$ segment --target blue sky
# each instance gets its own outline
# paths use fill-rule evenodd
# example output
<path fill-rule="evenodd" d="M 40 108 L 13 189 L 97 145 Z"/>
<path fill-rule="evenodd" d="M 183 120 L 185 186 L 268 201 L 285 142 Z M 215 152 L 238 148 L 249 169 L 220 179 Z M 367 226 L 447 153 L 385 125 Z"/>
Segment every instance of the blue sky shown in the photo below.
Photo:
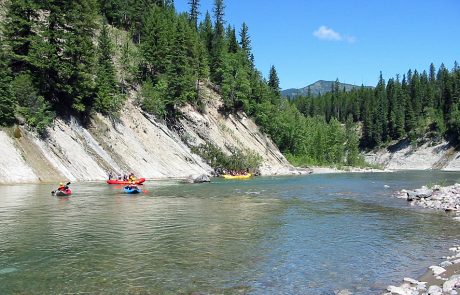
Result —
<path fill-rule="evenodd" d="M 286 0 L 282 1 L 240 0 L 225 0 L 225 21 L 239 30 L 243 21 L 248 25 L 252 43 L 252 50 L 255 57 L 256 67 L 267 77 L 271 64 L 276 66 L 282 88 L 300 88 L 319 80 L 333 80 L 337 78 L 342 82 L 360 85 L 376 85 L 381 70 L 385 79 L 404 73 L 409 69 L 427 70 L 432 61 L 437 69 L 442 62 L 450 69 L 456 59 L 460 64 L 460 0 L 380 0 L 318 1 Z M 207 10 L 212 11 L 214 0 L 200 0 L 201 19 Z M 189 11 L 189 0 L 175 0 L 176 11 Z"/>

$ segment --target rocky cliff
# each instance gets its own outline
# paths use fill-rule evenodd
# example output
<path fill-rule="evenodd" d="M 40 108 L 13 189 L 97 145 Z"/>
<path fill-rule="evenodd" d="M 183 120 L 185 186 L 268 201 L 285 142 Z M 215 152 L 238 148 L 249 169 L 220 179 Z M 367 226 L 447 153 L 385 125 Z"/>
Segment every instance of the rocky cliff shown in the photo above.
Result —
<path fill-rule="evenodd" d="M 260 171 L 263 175 L 308 173 L 293 168 L 268 137 L 261 132 L 254 122 L 243 113 L 225 117 L 218 112 L 221 102 L 219 95 L 209 88 L 203 87 L 202 95 L 206 103 L 205 112 L 201 113 L 190 106 L 185 106 L 182 110 L 184 115 L 174 128 L 168 128 L 166 124 L 145 113 L 135 104 L 133 98 L 127 101 L 119 119 L 111 120 L 99 114 L 95 115 L 86 129 L 74 117 L 67 120 L 57 119 L 52 127 L 48 129 L 49 136 L 45 139 L 40 138 L 24 126 L 18 126 L 0 130 L 0 183 L 51 181 L 59 181 L 63 180 L 78 181 L 105 180 L 109 171 L 120 173 L 132 172 L 139 176 L 158 179 L 165 178 L 184 178 L 191 175 L 210 174 L 213 170 L 203 159 L 191 152 L 190 147 L 205 143 L 212 143 L 226 152 L 235 147 L 249 149 L 259 154 L 263 160 Z"/>
<path fill-rule="evenodd" d="M 381 165 L 384 168 L 392 170 L 425 170 L 430 169 L 449 170 L 456 171 L 460 170 L 460 152 L 448 142 L 444 141 L 435 142 L 428 140 L 416 146 L 411 145 L 408 140 L 404 140 L 385 149 L 382 149 L 365 154 L 365 158 L 368 163 Z"/>

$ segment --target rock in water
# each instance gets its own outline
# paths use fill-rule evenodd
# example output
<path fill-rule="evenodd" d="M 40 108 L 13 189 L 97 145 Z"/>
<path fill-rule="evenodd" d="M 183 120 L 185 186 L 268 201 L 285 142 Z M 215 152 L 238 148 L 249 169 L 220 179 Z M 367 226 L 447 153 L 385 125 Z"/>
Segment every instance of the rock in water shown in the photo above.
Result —
<path fill-rule="evenodd" d="M 205 174 L 203 174 L 197 177 L 193 180 L 193 183 L 200 183 L 209 182 L 211 181 L 209 176 Z"/>
<path fill-rule="evenodd" d="M 392 286 L 388 286 L 387 289 L 391 294 L 405 295 L 407 294 L 406 290 L 401 287 Z"/>
<path fill-rule="evenodd" d="M 17 270 L 17 268 L 13 267 L 8 267 L 6 268 L 0 269 L 0 275 L 6 274 L 10 273 L 18 271 Z"/>
<path fill-rule="evenodd" d="M 408 191 L 407 194 L 407 200 L 410 201 L 423 199 L 431 197 L 433 193 L 433 190 L 428 189 L 424 187 L 425 188 L 417 189 L 412 191 Z"/>

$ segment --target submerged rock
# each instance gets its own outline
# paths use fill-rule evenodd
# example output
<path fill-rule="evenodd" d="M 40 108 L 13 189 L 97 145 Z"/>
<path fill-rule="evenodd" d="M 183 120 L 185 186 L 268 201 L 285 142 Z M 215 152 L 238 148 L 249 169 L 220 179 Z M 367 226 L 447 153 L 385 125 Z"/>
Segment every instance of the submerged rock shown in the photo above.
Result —
<path fill-rule="evenodd" d="M 209 176 L 205 174 L 203 174 L 197 177 L 193 180 L 193 183 L 200 183 L 209 182 L 211 181 Z"/>
<path fill-rule="evenodd" d="M 0 275 L 12 273 L 17 271 L 17 268 L 13 267 L 8 267 L 6 268 L 0 269 Z"/>
<path fill-rule="evenodd" d="M 210 182 L 211 180 L 209 176 L 205 174 L 202 174 L 198 176 L 191 175 L 187 178 L 183 180 L 182 179 L 182 183 L 199 183 Z"/>

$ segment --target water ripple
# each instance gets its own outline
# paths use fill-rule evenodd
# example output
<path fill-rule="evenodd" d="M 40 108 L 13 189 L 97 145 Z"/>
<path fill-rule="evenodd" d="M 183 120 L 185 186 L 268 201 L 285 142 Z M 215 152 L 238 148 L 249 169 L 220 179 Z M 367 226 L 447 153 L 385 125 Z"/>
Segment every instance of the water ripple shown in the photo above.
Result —
<path fill-rule="evenodd" d="M 151 193 L 134 197 L 124 195 L 113 187 L 95 183 L 72 185 L 76 195 L 66 199 L 51 197 L 49 185 L 0 186 L 0 293 L 57 293 L 106 294 L 183 294 L 195 292 L 210 294 L 331 294 L 336 290 L 348 289 L 357 294 L 380 294 L 383 288 L 407 274 L 416 276 L 442 255 L 431 254 L 427 249 L 437 249 L 441 252 L 456 242 L 460 230 L 441 213 L 423 211 L 407 206 L 405 202 L 391 197 L 384 184 L 396 189 L 400 187 L 416 187 L 433 178 L 455 181 L 460 174 L 437 173 L 364 174 L 360 175 L 319 175 L 300 177 L 257 178 L 251 181 L 239 182 L 216 181 L 207 185 L 148 184 L 144 187 Z"/>

